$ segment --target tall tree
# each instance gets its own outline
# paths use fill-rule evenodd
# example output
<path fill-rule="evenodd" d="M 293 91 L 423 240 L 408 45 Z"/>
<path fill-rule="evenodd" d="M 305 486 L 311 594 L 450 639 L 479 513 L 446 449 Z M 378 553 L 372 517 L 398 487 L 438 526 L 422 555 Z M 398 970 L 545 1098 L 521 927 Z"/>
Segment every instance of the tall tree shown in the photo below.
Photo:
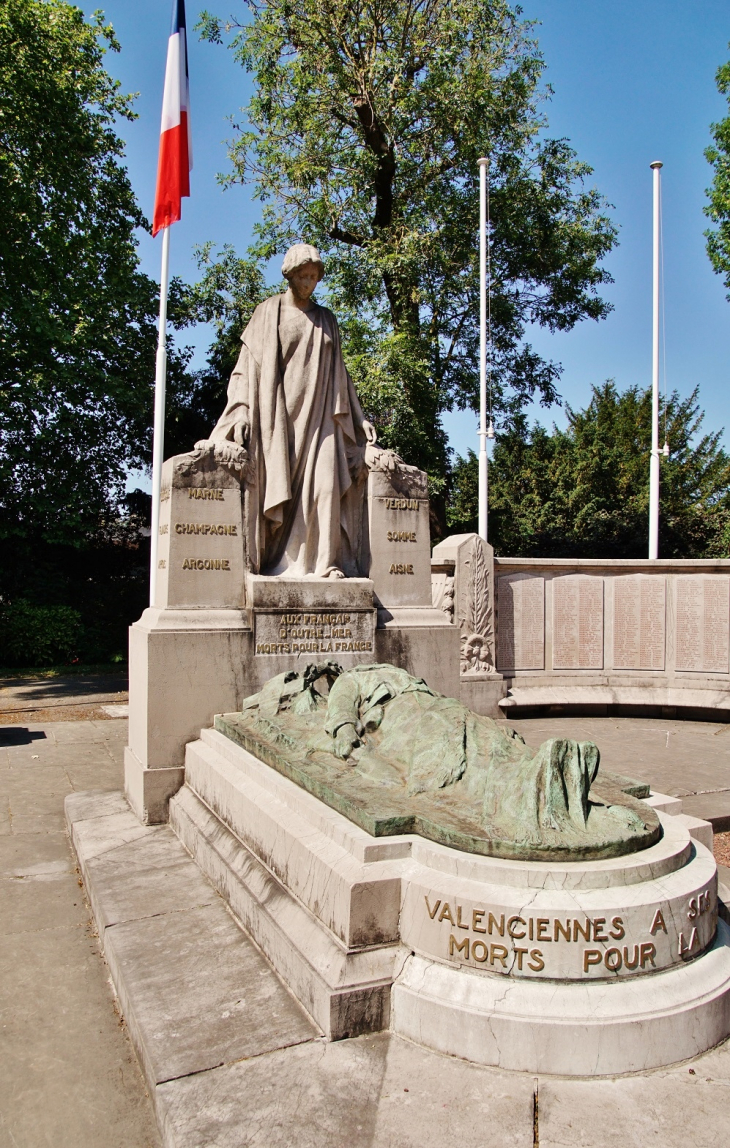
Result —
<path fill-rule="evenodd" d="M 651 439 L 651 391 L 630 387 L 621 394 L 611 381 L 593 389 L 591 401 L 583 411 L 568 410 L 568 429 L 549 432 L 537 424 L 530 431 L 523 417 L 516 419 L 510 431 L 499 436 L 489 472 L 489 537 L 499 554 L 514 556 L 612 558 L 646 558 L 648 540 L 649 462 Z M 667 402 L 665 429 L 672 455 L 661 463 L 660 500 L 660 556 L 665 557 L 727 556 L 730 545 L 730 458 L 720 445 L 722 431 L 701 434 L 703 416 L 696 391 L 683 400 L 675 392 Z M 472 452 L 456 466 L 448 519 L 453 530 L 476 530 L 478 499 L 478 461 Z"/>
<path fill-rule="evenodd" d="M 715 271 L 723 276 L 726 288 L 730 291 L 730 114 L 710 127 L 714 143 L 705 150 L 705 155 L 714 170 L 712 185 L 707 192 L 709 201 L 704 210 L 715 226 L 705 232 L 708 254 Z M 720 67 L 716 74 L 716 82 L 719 92 L 726 97 L 730 106 L 730 61 Z"/>
<path fill-rule="evenodd" d="M 200 20 L 204 36 L 219 43 L 226 34 L 238 60 L 255 78 L 255 92 L 231 147 L 232 181 L 252 181 L 264 208 L 252 254 L 266 260 L 301 238 L 317 244 L 327 258 L 329 293 L 343 328 L 343 346 L 365 407 L 386 442 L 442 480 L 447 468 L 447 449 L 439 415 L 452 405 L 476 407 L 478 400 L 478 248 L 477 158 L 489 156 L 493 257 L 494 409 L 515 410 L 530 396 L 554 402 L 560 367 L 541 358 L 524 338 L 529 323 L 566 331 L 584 317 L 601 318 L 609 309 L 597 291 L 610 278 L 599 262 L 616 241 L 600 195 L 582 185 L 590 172 L 564 140 L 546 139 L 539 104 L 543 61 L 527 25 L 504 0 L 243 0 L 241 16 L 224 21 L 206 12 Z"/>
<path fill-rule="evenodd" d="M 123 489 L 127 469 L 146 462 L 155 340 L 156 284 L 139 273 L 134 230 L 145 225 L 123 163 L 123 144 L 116 132 L 116 121 L 133 119 L 130 100 L 103 68 L 104 51 L 119 49 L 112 30 L 97 17 L 89 24 L 79 9 L 61 0 L 4 0 L 0 6 L 0 199 L 3 215 L 0 246 L 0 536 L 40 536 L 57 541 L 79 539 L 106 515 Z"/>

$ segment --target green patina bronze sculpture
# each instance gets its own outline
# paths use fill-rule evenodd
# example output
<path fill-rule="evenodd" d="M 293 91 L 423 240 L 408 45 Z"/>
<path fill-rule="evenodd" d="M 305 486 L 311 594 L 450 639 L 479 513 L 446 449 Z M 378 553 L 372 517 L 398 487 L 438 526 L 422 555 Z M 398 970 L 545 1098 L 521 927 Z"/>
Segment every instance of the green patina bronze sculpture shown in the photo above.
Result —
<path fill-rule="evenodd" d="M 277 675 L 243 704 L 242 712 L 216 717 L 216 728 L 375 836 L 413 832 L 463 851 L 526 860 L 582 860 L 612 857 L 644 849 L 659 839 L 662 829 L 655 812 L 637 798 L 648 795 L 638 784 L 604 773 L 598 778 L 599 750 L 593 743 L 551 738 L 534 751 L 516 733 L 430 689 L 425 682 L 390 664 L 362 665 L 344 671 L 332 661 Z"/>

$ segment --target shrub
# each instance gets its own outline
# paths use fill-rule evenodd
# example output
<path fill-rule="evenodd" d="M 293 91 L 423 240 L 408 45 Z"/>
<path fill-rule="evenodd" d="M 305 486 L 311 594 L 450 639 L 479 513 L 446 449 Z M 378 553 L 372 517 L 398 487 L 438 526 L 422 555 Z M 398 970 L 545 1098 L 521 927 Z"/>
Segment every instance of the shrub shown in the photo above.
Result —
<path fill-rule="evenodd" d="M 24 599 L 19 599 L 10 604 L 0 605 L 0 662 L 6 666 L 43 666 L 66 662 L 76 655 L 82 638 L 82 624 L 79 612 L 65 605 L 38 606 Z"/>

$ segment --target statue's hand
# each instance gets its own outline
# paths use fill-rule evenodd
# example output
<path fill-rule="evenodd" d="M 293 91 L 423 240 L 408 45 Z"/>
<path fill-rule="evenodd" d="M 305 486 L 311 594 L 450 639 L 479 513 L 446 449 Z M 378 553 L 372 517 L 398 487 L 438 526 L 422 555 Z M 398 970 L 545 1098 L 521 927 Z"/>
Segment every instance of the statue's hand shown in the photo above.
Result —
<path fill-rule="evenodd" d="M 339 727 L 336 733 L 333 752 L 338 757 L 345 760 L 350 756 L 353 750 L 359 743 L 359 739 L 354 725 L 350 723 L 346 723 Z"/>
<path fill-rule="evenodd" d="M 248 446 L 250 435 L 250 423 L 247 415 L 239 418 L 234 425 L 234 441 L 237 445 L 244 446 Z"/>
<path fill-rule="evenodd" d="M 377 433 L 373 424 L 366 420 L 363 420 L 362 427 L 366 437 L 367 442 L 373 445 L 377 444 Z"/>

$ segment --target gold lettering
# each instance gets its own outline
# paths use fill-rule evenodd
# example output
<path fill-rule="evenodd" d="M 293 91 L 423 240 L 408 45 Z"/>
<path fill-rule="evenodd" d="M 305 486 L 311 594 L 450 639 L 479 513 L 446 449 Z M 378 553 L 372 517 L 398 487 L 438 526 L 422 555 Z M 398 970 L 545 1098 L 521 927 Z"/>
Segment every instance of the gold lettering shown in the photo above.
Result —
<path fill-rule="evenodd" d="M 603 955 L 600 950 L 586 949 L 584 952 L 584 972 L 588 972 L 591 965 L 601 964 Z"/>
<path fill-rule="evenodd" d="M 461 918 L 462 914 L 462 907 L 457 903 L 457 917 L 456 926 L 466 930 L 470 929 L 468 923 L 463 923 Z"/>
<path fill-rule="evenodd" d="M 497 922 L 497 918 L 489 911 L 488 922 L 488 929 L 489 935 L 491 935 L 493 926 L 496 928 L 498 934 L 503 937 L 505 934 L 505 915 L 502 914 Z"/>
<path fill-rule="evenodd" d="M 505 946 L 497 944 L 492 944 L 491 949 L 490 962 L 493 966 L 496 960 L 500 961 L 502 968 L 506 968 L 506 966 L 508 951 Z"/>
<path fill-rule="evenodd" d="M 440 922 L 447 918 L 453 927 L 455 923 L 451 914 L 450 908 L 448 903 L 445 902 L 438 919 Z"/>
<path fill-rule="evenodd" d="M 654 936 L 660 928 L 666 935 L 668 931 L 667 930 L 663 915 L 660 909 L 657 909 L 650 929 L 650 934 Z"/>
<path fill-rule="evenodd" d="M 593 940 L 601 942 L 606 941 L 608 938 L 603 930 L 603 926 L 605 925 L 605 918 L 597 918 L 592 921 L 593 927 Z"/>
<path fill-rule="evenodd" d="M 474 909 L 472 915 L 472 930 L 479 933 L 487 933 L 487 929 L 483 927 L 480 927 L 479 923 L 485 915 L 486 910 L 480 910 Z"/>
<path fill-rule="evenodd" d="M 549 942 L 553 940 L 549 935 L 545 935 L 544 930 L 548 929 L 550 924 L 549 919 L 537 919 L 537 940 L 543 942 L 547 941 Z"/>
<path fill-rule="evenodd" d="M 554 940 L 559 941 L 559 932 L 569 943 L 571 940 L 571 921 L 569 918 L 564 926 L 558 919 L 554 919 Z"/>
<path fill-rule="evenodd" d="M 642 943 L 640 947 L 640 961 L 642 970 L 647 961 L 651 962 L 652 967 L 655 967 L 654 958 L 656 954 L 656 949 L 654 945 L 650 943 Z"/>
<path fill-rule="evenodd" d="M 623 961 L 626 968 L 632 970 L 637 968 L 639 963 L 639 946 L 634 944 L 632 958 L 633 959 L 629 960 L 628 953 L 628 947 L 624 945 L 623 952 Z"/>
<path fill-rule="evenodd" d="M 573 941 L 577 941 L 578 933 L 580 932 L 583 938 L 587 941 L 591 941 L 591 923 L 589 919 L 586 919 L 585 925 L 581 926 L 578 920 L 574 918 L 573 923 Z"/>
<path fill-rule="evenodd" d="M 518 971 L 521 971 L 523 967 L 523 958 L 528 952 L 528 948 L 523 948 L 515 947 L 514 952 L 517 958 L 517 965 Z"/>
<path fill-rule="evenodd" d="M 537 949 L 532 949 L 530 952 L 530 961 L 527 966 L 534 972 L 538 972 L 543 970 L 545 966 L 542 951 Z"/>
<path fill-rule="evenodd" d="M 690 952 L 697 943 L 698 939 L 696 927 L 693 926 L 689 942 L 685 947 L 684 942 L 684 935 L 682 931 L 679 934 L 678 955 L 681 957 Z"/>
<path fill-rule="evenodd" d="M 471 956 L 474 961 L 481 963 L 487 961 L 489 954 L 488 946 L 483 942 L 478 940 L 472 942 L 471 949 Z M 481 955 L 477 955 L 477 948 L 479 948 Z"/>
<path fill-rule="evenodd" d="M 625 931 L 623 925 L 622 917 L 614 917 L 611 922 L 612 926 L 610 933 L 610 937 L 615 940 L 621 940 L 625 935 Z"/>
<path fill-rule="evenodd" d="M 166 567 L 166 560 L 163 558 L 158 560 L 158 568 L 161 569 L 165 569 Z"/>
<path fill-rule="evenodd" d="M 461 943 L 459 943 L 452 933 L 450 934 L 449 943 L 449 957 L 453 956 L 460 952 L 464 952 L 464 959 L 469 960 L 470 943 L 470 939 L 465 937 Z"/>
<path fill-rule="evenodd" d="M 525 920 L 518 916 L 512 916 L 507 923 L 507 931 L 509 936 L 514 939 L 521 939 L 525 937 L 525 929 L 521 932 L 517 932 L 514 925 L 519 924 L 525 927 Z"/>
<path fill-rule="evenodd" d="M 605 953 L 604 958 L 604 964 L 609 971 L 615 972 L 619 971 L 622 966 L 622 958 L 621 951 L 617 948 L 613 947 L 608 949 Z"/>
<path fill-rule="evenodd" d="M 170 487 L 162 487 L 160 493 L 160 502 L 168 501 L 170 497 Z"/>
<path fill-rule="evenodd" d="M 169 529 L 169 528 L 168 524 L 164 524 L 159 526 L 159 533 L 161 536 L 167 534 Z"/>
<path fill-rule="evenodd" d="M 436 901 L 433 911 L 431 909 L 427 895 L 425 896 L 425 900 L 428 913 L 431 920 L 433 920 L 438 909 L 441 904 L 440 900 Z"/>

